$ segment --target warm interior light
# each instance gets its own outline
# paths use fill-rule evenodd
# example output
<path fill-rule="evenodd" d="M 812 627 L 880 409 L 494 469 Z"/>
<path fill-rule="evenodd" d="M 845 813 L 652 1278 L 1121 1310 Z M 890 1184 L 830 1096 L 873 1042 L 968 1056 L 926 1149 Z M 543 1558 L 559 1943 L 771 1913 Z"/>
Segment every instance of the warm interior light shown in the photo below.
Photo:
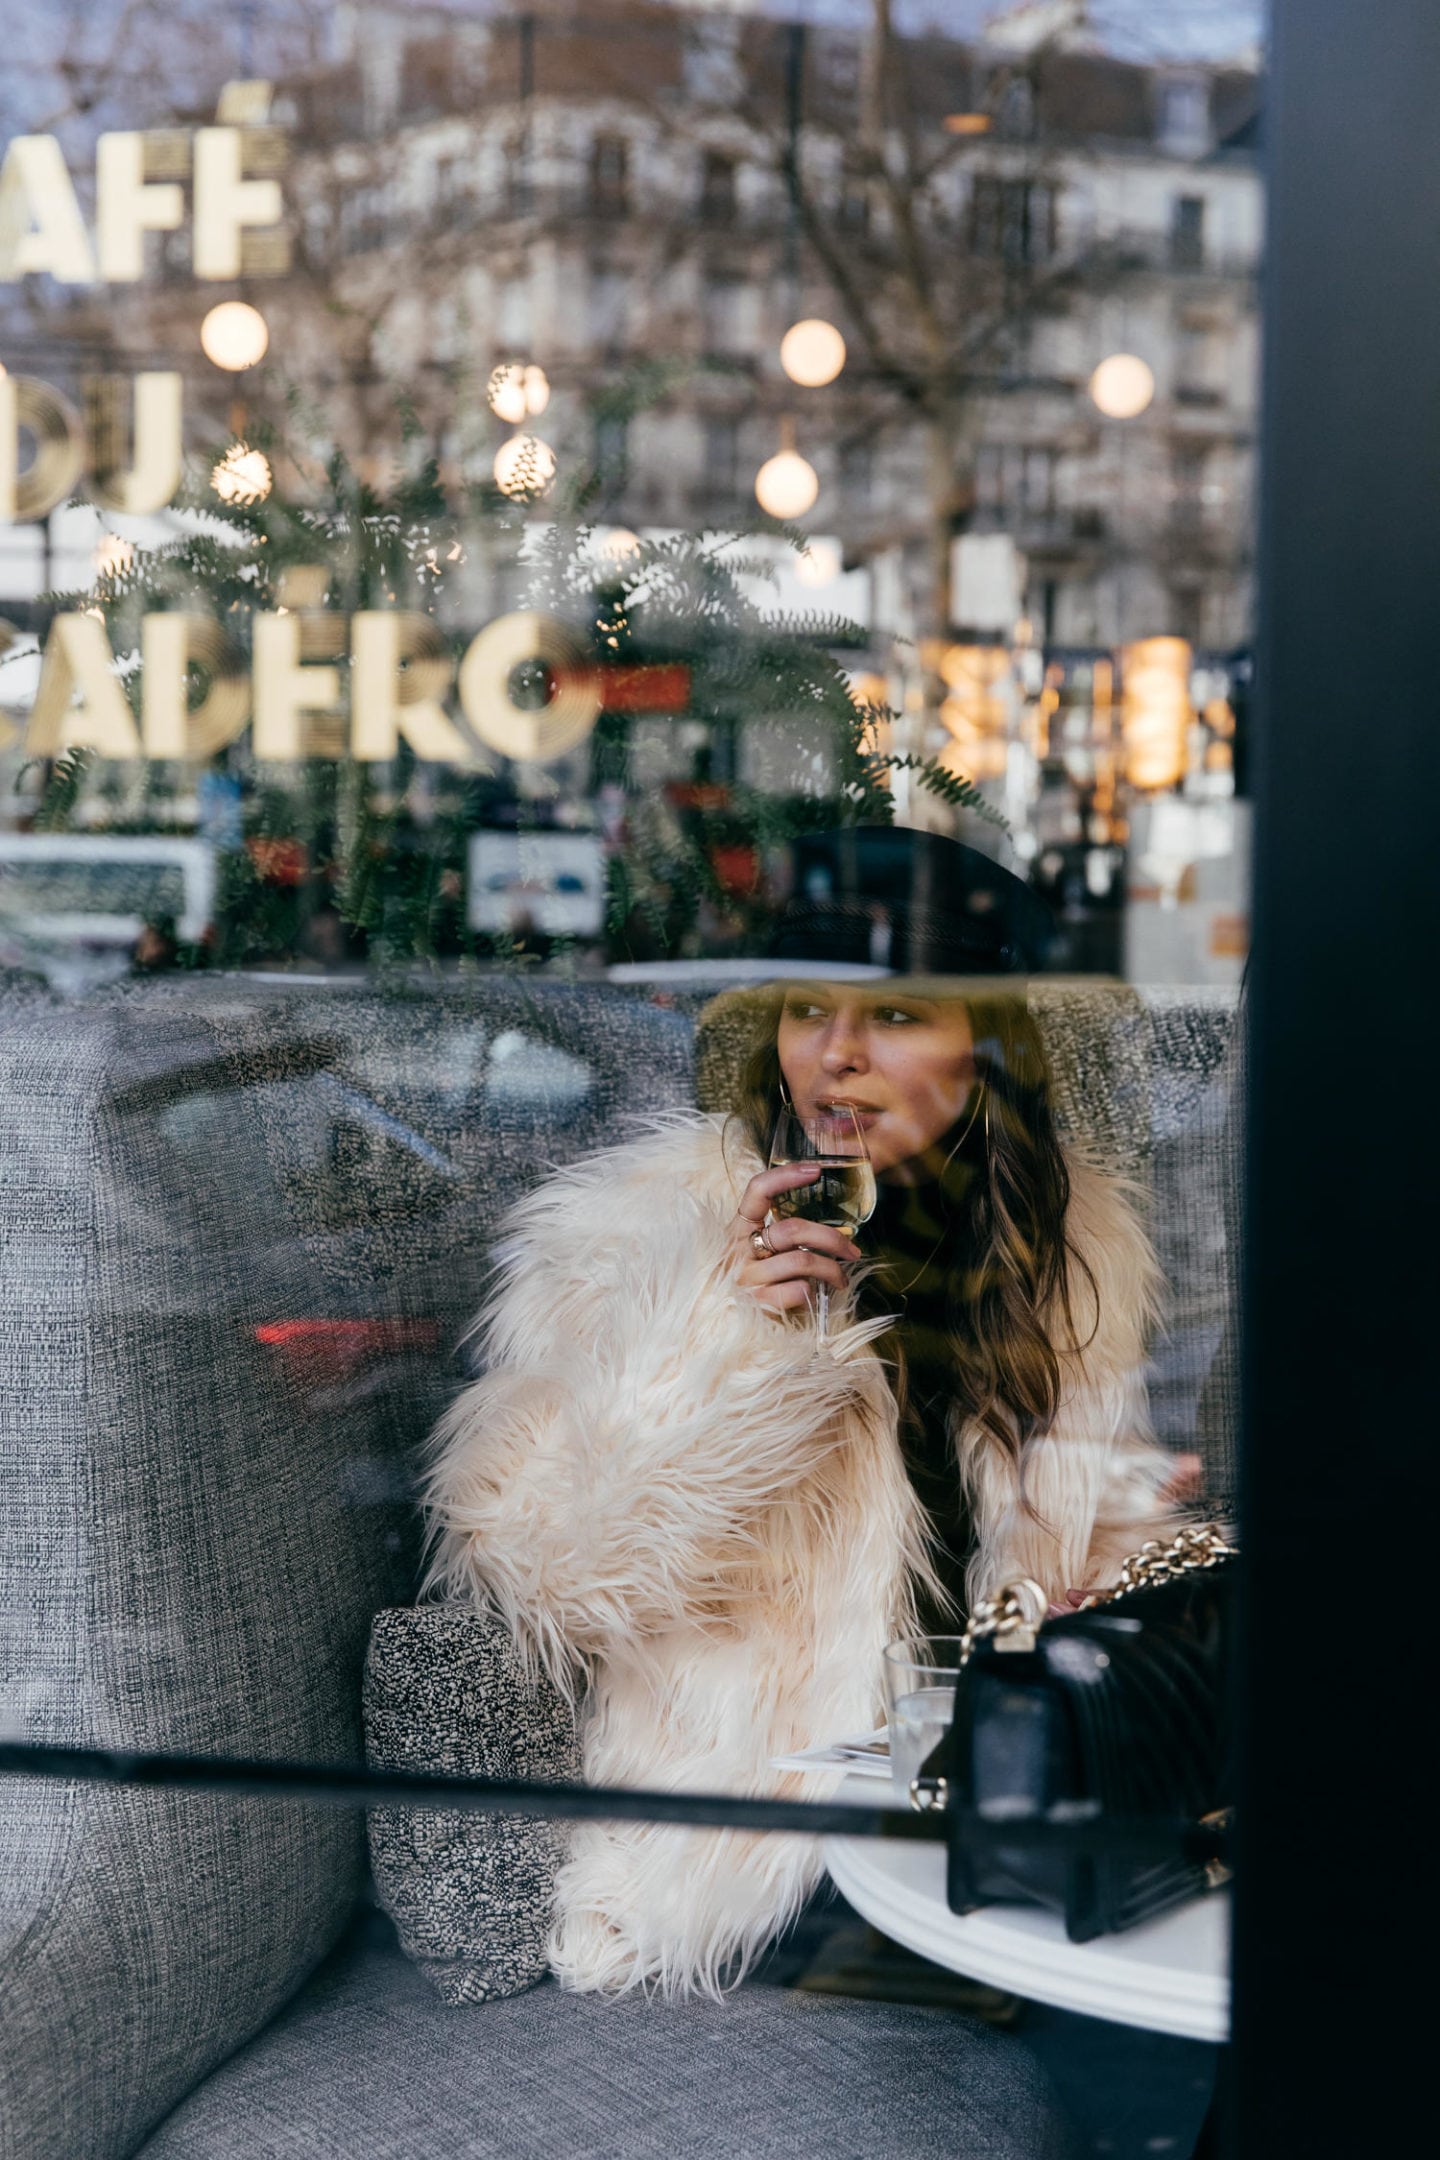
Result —
<path fill-rule="evenodd" d="M 1097 408 L 1108 417 L 1123 419 L 1136 417 L 1148 408 L 1155 394 L 1155 377 L 1147 363 L 1136 355 L 1118 352 L 1106 358 L 1095 369 L 1089 384 L 1090 395 Z"/>
<path fill-rule="evenodd" d="M 755 495 L 762 509 L 777 519 L 788 520 L 801 516 L 811 508 L 818 496 L 818 477 L 809 462 L 792 450 L 782 450 L 762 464 L 755 481 Z"/>
<path fill-rule="evenodd" d="M 487 401 L 497 416 L 508 424 L 518 425 L 544 411 L 550 399 L 550 386 L 544 370 L 533 364 L 507 363 L 496 367 L 491 373 L 487 386 Z"/>
<path fill-rule="evenodd" d="M 842 568 L 842 557 L 840 549 L 833 541 L 826 539 L 813 539 L 796 560 L 795 571 L 799 582 L 811 587 L 818 587 L 830 584 L 839 576 Z"/>
<path fill-rule="evenodd" d="M 268 325 L 259 310 L 242 301 L 225 301 L 211 309 L 201 323 L 200 340 L 203 350 L 212 363 L 228 371 L 238 372 L 256 365 L 265 355 L 269 342 Z"/>
<path fill-rule="evenodd" d="M 947 131 L 957 135 L 978 135 L 989 132 L 993 122 L 989 115 L 979 112 L 966 112 L 946 115 L 942 124 Z"/>
<path fill-rule="evenodd" d="M 802 386 L 817 387 L 828 384 L 837 377 L 845 365 L 846 345 L 840 331 L 828 321 L 813 318 L 797 322 L 784 334 L 779 349 L 782 368 L 791 379 Z"/>
<path fill-rule="evenodd" d="M 212 470 L 210 483 L 214 492 L 225 502 L 243 506 L 263 500 L 271 490 L 273 479 L 271 468 L 264 454 L 241 442 L 230 447 Z"/>
<path fill-rule="evenodd" d="M 510 497 L 534 496 L 544 493 L 555 479 L 556 457 L 550 446 L 538 437 L 526 433 L 512 436 L 497 451 L 493 467 L 494 478 L 500 490 Z"/>
<path fill-rule="evenodd" d="M 1157 636 L 1128 645 L 1122 651 L 1121 725 L 1126 775 L 1135 788 L 1149 791 L 1174 787 L 1185 773 L 1187 734 L 1192 715 L 1190 698 L 1191 648 L 1185 639 Z"/>
<path fill-rule="evenodd" d="M 940 719 L 955 740 L 956 750 L 946 767 L 975 779 L 1003 777 L 1007 766 L 1010 717 L 1010 655 L 1005 647 L 949 645 L 942 649 L 935 664 L 949 691 L 940 706 Z"/>
<path fill-rule="evenodd" d="M 121 576 L 132 567 L 135 557 L 135 547 L 131 541 L 113 533 L 105 533 L 95 547 L 93 560 L 95 577 L 100 580 Z"/>
<path fill-rule="evenodd" d="M 600 552 L 608 561 L 618 563 L 623 561 L 640 550 L 642 544 L 637 534 L 624 527 L 612 527 L 600 537 Z"/>
<path fill-rule="evenodd" d="M 493 369 L 487 385 L 487 400 L 493 412 L 507 424 L 516 425 L 525 419 L 527 410 L 525 401 L 522 369 L 514 364 Z"/>

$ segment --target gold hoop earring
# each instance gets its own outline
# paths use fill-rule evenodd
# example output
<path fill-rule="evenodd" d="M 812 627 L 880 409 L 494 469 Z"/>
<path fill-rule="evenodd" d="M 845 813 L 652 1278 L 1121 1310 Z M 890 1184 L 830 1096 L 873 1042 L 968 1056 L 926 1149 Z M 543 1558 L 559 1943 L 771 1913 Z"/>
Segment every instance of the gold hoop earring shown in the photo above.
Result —
<path fill-rule="evenodd" d="M 782 1069 L 779 1073 L 778 1083 L 780 1096 L 784 1108 L 793 1114 L 794 1106 L 786 1086 Z"/>
<path fill-rule="evenodd" d="M 974 1106 L 965 1127 L 947 1155 L 940 1171 L 941 1180 L 967 1139 L 981 1110 L 983 1097 L 985 1107 L 987 1144 L 989 1127 L 988 1110 L 988 1094 L 984 1082 L 978 1082 Z"/>

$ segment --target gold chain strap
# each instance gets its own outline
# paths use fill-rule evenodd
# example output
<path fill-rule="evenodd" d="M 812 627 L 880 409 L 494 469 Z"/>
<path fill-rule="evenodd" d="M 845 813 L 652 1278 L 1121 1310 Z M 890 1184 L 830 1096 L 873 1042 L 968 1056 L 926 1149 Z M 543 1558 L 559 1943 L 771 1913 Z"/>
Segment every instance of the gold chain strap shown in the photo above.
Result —
<path fill-rule="evenodd" d="M 1197 1571 L 1215 1568 L 1222 1560 L 1238 1556 L 1238 1548 L 1220 1524 L 1214 1522 L 1182 1529 L 1168 1544 L 1152 1539 L 1124 1561 L 1118 1583 L 1086 1597 L 1077 1610 L 1089 1610 L 1135 1590 L 1154 1587 Z"/>
<path fill-rule="evenodd" d="M 1182 1528 L 1171 1541 L 1151 1540 L 1125 1559 L 1117 1583 L 1086 1596 L 1076 1610 L 1089 1611 L 1137 1590 L 1154 1587 L 1215 1566 L 1238 1553 L 1238 1548 L 1219 1523 Z M 1031 1579 L 1022 1577 L 974 1607 L 960 1642 L 958 1665 L 963 1672 L 979 1642 L 994 1636 L 998 1652 L 1033 1651 L 1037 1631 L 1048 1614 L 1048 1600 L 1043 1589 Z M 947 1804 L 947 1780 L 916 1778 L 909 1785 L 910 1804 L 918 1811 L 942 1810 Z M 1212 1886 L 1228 1877 L 1218 1863 L 1211 1863 Z"/>
<path fill-rule="evenodd" d="M 970 1614 L 960 1645 L 958 1664 L 962 1672 L 968 1664 L 976 1646 L 990 1637 L 998 1637 L 997 1648 L 1008 1650 L 1033 1649 L 1036 1630 L 1048 1612 L 1048 1601 L 1042 1588 L 1031 1579 L 1023 1578 L 1006 1586 L 993 1597 L 978 1602 Z"/>
<path fill-rule="evenodd" d="M 1199 1570 L 1212 1568 L 1239 1551 L 1220 1524 L 1214 1522 L 1182 1529 L 1168 1543 L 1151 1539 L 1124 1561 L 1118 1581 L 1113 1586 L 1090 1593 L 1076 1609 L 1091 1610 L 1131 1592 L 1157 1586 Z M 1021 1578 L 975 1606 L 960 1642 L 959 1665 L 963 1671 L 979 1642 L 993 1636 L 1000 1651 L 1032 1650 L 1037 1630 L 1049 1611 L 1045 1592 L 1031 1579 Z"/>

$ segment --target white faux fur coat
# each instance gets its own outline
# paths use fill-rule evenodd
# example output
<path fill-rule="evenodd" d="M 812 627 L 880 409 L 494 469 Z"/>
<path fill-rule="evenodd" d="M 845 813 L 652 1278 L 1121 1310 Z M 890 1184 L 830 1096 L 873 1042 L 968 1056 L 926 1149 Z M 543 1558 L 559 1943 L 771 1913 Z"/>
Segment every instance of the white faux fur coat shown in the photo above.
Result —
<path fill-rule="evenodd" d="M 483 1318 L 486 1373 L 459 1398 L 437 1433 L 427 1493 L 435 1542 L 429 1586 L 497 1608 L 522 1648 L 583 1700 L 584 1771 L 592 1782 L 816 1796 L 817 1785 L 769 1770 L 771 1756 L 871 1728 L 881 1719 L 880 1650 L 913 1623 L 913 1583 L 926 1566 L 924 1521 L 903 1466 L 892 1388 L 870 1342 L 882 1323 L 850 1324 L 833 1310 L 828 1341 L 810 1324 L 776 1318 L 733 1283 L 726 1242 L 744 1184 L 759 1165 L 721 1119 L 689 1119 L 563 1170 L 534 1192 L 510 1217 L 496 1292 Z M 1112 1579 L 1121 1557 L 1169 1519 L 1158 1496 L 1170 1465 L 1148 1435 L 1141 1368 L 1156 1279 L 1150 1247 L 1120 1186 L 1075 1160 L 1068 1233 L 1099 1287 L 1098 1321 L 1078 1269 L 1071 1289 L 1082 1352 L 1064 1360 L 1064 1400 L 1053 1431 L 1024 1450 L 1024 1495 L 1004 1451 L 964 1428 L 953 1435 L 978 1537 L 971 1596 L 1028 1575 L 1061 1600 L 1068 1588 Z M 815 1885 L 820 1862 L 809 1840 L 590 1822 L 579 1827 L 559 1882 L 551 1961 L 563 1983 L 578 1990 L 716 1991 L 770 1941 Z"/>

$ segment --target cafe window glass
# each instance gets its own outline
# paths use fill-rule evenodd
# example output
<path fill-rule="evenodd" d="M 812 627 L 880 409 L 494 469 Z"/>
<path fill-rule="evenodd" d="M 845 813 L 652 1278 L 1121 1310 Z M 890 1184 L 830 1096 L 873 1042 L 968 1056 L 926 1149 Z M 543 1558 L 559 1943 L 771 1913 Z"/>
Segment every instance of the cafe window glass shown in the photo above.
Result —
<path fill-rule="evenodd" d="M 134 5 L 30 14 L 7 71 L 0 163 L 0 1634 L 0 1733 L 147 1753 L 361 1765 L 366 1649 L 377 1614 L 454 1615 L 426 1590 L 421 1486 L 436 1425 L 509 1341 L 475 1328 L 551 1200 L 564 1214 L 606 1153 L 702 1126 L 766 1160 L 786 1139 L 748 1059 L 783 982 L 919 980 L 926 906 L 961 923 L 940 975 L 1004 974 L 1076 1192 L 1092 1159 L 1133 1193 L 1164 1287 L 1118 1393 L 1225 1506 L 1237 1484 L 1239 1013 L 1249 959 L 1264 80 L 1246 7 L 961 8 L 583 0 L 540 6 Z M 137 1874 L 94 1816 L 118 1933 L 86 1943 L 87 1900 L 48 1871 L 79 1820 L 0 1780 L 0 1884 L 22 1884 L 20 2001 L 63 1971 L 78 2090 L 102 2057 L 118 2157 L 278 2014 L 355 1912 L 360 1821 L 228 1798 Z M 587 1225 L 583 1284 L 537 1291 L 532 1319 L 553 1333 L 532 1408 L 622 1332 L 568 1326 L 568 1300 L 614 1279 L 655 1310 L 722 1248 L 763 1269 L 767 1208 L 630 1265 L 666 1208 L 626 1196 Z M 768 1355 L 816 1330 L 805 1362 L 748 1394 L 799 1414 L 874 1336 L 890 1498 L 906 1492 L 899 1389 L 876 1288 L 855 1336 L 836 1309 L 775 1312 Z M 721 1777 L 755 1791 L 795 1747 L 864 1740 L 886 1714 L 856 1684 Z M 190 2027 L 149 2062 L 142 2122 L 98 2026 L 113 1989 Z M 673 1427 L 627 1397 L 637 1357 L 618 1351 L 613 1388 L 567 1426 L 563 1453 L 631 1420 L 644 1447 Z M 760 1536 L 716 1568 L 685 1624 L 730 1659 L 729 1581 L 770 1564 Z M 627 1514 L 644 1570 L 669 1564 L 647 1511 L 705 1479 L 664 1463 Z M 1040 1367 L 995 1425 L 997 1460 L 1049 1413 Z M 587 1463 L 552 1499 L 592 1535 L 614 1491 Z M 1021 1234 L 959 1286 L 1026 1280 L 1025 1309 L 1044 1305 Z M 800 1572 L 776 1596 L 850 1624 L 832 1580 Z M 682 1393 L 714 1348 L 700 1321 L 664 1355 Z M 184 1813 L 171 1795 L 124 1815 L 140 1840 Z M 399 1940 L 372 1888 L 358 1955 Z M 917 1418 L 942 1390 L 924 1355 L 905 1366 Z M 1009 1103 L 998 1082 L 967 1141 L 989 1146 Z M 656 1758 L 644 1779 L 688 1787 L 694 1769 Z M 708 1557 L 727 1508 L 676 1548 Z M 849 1954 L 832 1943 L 811 1976 L 823 1993 Z M 821 1671 L 809 1638 L 774 1671 Z M 907 1186 L 877 1176 L 881 1227 Z M 74 1966 L 38 1956 L 56 1927 Z M 388 2107 L 383 2052 L 364 2086 Z"/>

